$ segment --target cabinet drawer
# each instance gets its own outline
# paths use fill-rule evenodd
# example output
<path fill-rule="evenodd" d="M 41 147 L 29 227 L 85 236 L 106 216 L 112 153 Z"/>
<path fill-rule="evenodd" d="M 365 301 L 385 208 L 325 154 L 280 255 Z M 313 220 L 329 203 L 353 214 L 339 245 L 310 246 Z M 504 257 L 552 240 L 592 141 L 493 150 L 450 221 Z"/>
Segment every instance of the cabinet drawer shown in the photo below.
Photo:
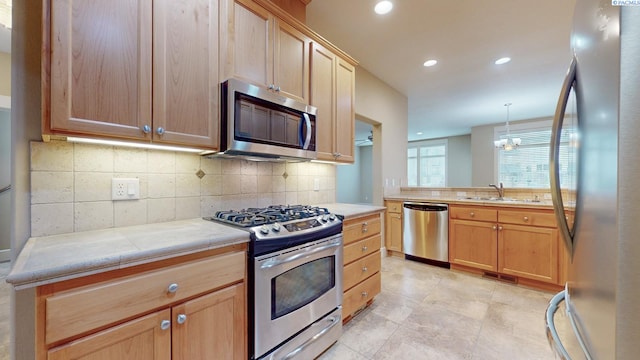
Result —
<path fill-rule="evenodd" d="M 497 210 L 477 207 L 465 207 L 451 206 L 449 209 L 449 214 L 451 219 L 469 220 L 482 221 L 487 221 L 496 222 L 498 217 L 497 214 Z"/>
<path fill-rule="evenodd" d="M 344 245 L 343 258 L 343 263 L 348 264 L 360 258 L 371 254 L 379 250 L 381 245 L 381 235 L 376 235 L 345 246 Z"/>
<path fill-rule="evenodd" d="M 381 260 L 380 253 L 379 251 L 375 253 L 354 262 L 344 267 L 343 280 L 343 288 L 346 290 L 351 288 L 365 279 L 380 271 L 381 265 Z"/>
<path fill-rule="evenodd" d="M 46 331 L 45 335 L 46 343 L 49 344 L 152 310 L 245 279 L 246 257 L 245 252 L 235 252 L 202 260 L 198 260 L 159 270 L 155 270 L 56 293 L 45 299 Z M 178 289 L 173 292 L 169 291 L 170 284 L 176 284 Z"/>
<path fill-rule="evenodd" d="M 381 289 L 381 278 L 380 271 L 344 293 L 343 302 L 343 318 L 346 318 L 351 315 L 370 300 L 380 293 Z"/>
<path fill-rule="evenodd" d="M 403 202 L 399 201 L 386 201 L 385 204 L 387 208 L 387 212 L 390 213 L 402 213 L 403 207 Z"/>
<path fill-rule="evenodd" d="M 529 211 L 517 210 L 499 210 L 498 215 L 498 222 L 508 224 L 526 225 L 548 227 L 557 227 L 557 223 L 554 212 L 538 212 L 533 210 Z"/>
<path fill-rule="evenodd" d="M 343 242 L 345 245 L 364 238 L 375 235 L 380 234 L 381 227 L 380 218 L 380 214 L 356 219 L 347 221 L 343 229 Z"/>

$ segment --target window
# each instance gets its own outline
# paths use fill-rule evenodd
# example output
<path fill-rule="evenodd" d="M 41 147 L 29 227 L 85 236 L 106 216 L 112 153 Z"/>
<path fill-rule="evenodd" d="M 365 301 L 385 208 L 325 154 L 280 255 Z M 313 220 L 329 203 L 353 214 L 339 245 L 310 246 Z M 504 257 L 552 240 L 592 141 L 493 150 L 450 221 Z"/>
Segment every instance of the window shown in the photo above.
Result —
<path fill-rule="evenodd" d="M 446 164 L 447 144 L 447 140 L 434 140 L 432 141 L 424 141 L 413 143 L 409 143 L 408 148 L 408 186 L 437 187 L 445 187 L 447 182 L 446 179 Z"/>
<path fill-rule="evenodd" d="M 518 126 L 511 126 L 511 136 L 521 138 L 522 142 L 518 149 L 511 151 L 505 151 L 497 148 L 497 175 L 498 181 L 503 183 L 505 187 L 528 188 L 550 188 L 549 171 L 549 150 L 551 135 L 551 121 L 542 121 Z M 574 128 L 564 128 L 561 135 L 560 156 L 560 183 L 575 187 L 575 176 L 577 156 L 573 139 L 577 134 Z M 495 139 L 507 138 L 503 127 L 498 127 L 494 129 Z"/>

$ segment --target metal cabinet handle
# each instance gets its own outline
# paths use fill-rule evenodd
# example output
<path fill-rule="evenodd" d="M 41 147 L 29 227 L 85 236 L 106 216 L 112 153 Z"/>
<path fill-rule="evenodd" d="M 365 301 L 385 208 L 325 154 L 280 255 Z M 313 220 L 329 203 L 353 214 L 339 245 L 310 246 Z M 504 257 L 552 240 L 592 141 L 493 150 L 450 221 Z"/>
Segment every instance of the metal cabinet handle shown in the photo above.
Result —
<path fill-rule="evenodd" d="M 151 132 L 151 127 L 148 125 L 144 125 L 142 128 L 143 133 L 147 134 Z"/>
<path fill-rule="evenodd" d="M 364 291 L 361 293 L 362 297 L 367 297 L 368 296 L 368 292 L 366 291 Z"/>
<path fill-rule="evenodd" d="M 529 218 L 526 216 L 524 216 L 523 219 L 524 222 L 528 222 Z"/>
<path fill-rule="evenodd" d="M 177 283 L 173 283 L 169 285 L 167 289 L 168 293 L 176 293 L 179 287 Z"/>
<path fill-rule="evenodd" d="M 178 324 L 184 324 L 186 322 L 187 316 L 184 314 L 180 314 L 177 316 L 177 320 Z"/>
<path fill-rule="evenodd" d="M 368 225 L 368 222 L 363 222 L 362 225 L 363 227 Z"/>
<path fill-rule="evenodd" d="M 163 135 L 165 133 L 165 129 L 163 127 L 159 127 L 156 129 L 156 133 L 159 135 Z"/>
<path fill-rule="evenodd" d="M 162 330 L 168 330 L 171 324 L 170 320 L 162 320 L 160 326 Z"/>
<path fill-rule="evenodd" d="M 497 228 L 496 224 L 495 226 L 494 224 L 492 227 L 493 230 L 496 230 Z"/>
<path fill-rule="evenodd" d="M 504 227 L 500 226 L 498 228 L 499 231 L 503 230 L 503 228 Z"/>
<path fill-rule="evenodd" d="M 278 85 L 275 89 L 276 92 L 280 92 L 281 91 L 281 87 L 279 86 Z"/>
<path fill-rule="evenodd" d="M 269 84 L 268 88 L 269 90 L 273 90 L 275 87 L 275 85 L 273 84 Z"/>
<path fill-rule="evenodd" d="M 365 265 L 362 269 L 362 272 L 367 272 L 368 270 L 368 269 Z"/>
<path fill-rule="evenodd" d="M 474 212 L 470 212 L 470 217 L 474 217 L 475 215 L 475 213 Z"/>
<path fill-rule="evenodd" d="M 363 246 L 362 247 L 362 252 L 366 252 L 368 249 L 369 248 L 365 245 Z"/>

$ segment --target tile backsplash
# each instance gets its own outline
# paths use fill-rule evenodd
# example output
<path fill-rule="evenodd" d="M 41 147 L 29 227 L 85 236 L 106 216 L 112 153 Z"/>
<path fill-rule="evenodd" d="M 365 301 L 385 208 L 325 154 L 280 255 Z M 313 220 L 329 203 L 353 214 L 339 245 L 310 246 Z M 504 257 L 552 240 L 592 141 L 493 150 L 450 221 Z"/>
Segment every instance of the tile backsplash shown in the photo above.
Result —
<path fill-rule="evenodd" d="M 42 236 L 73 232 L 160 222 L 207 216 L 218 210 L 264 206 L 276 204 L 307 204 L 335 202 L 335 166 L 330 164 L 310 163 L 254 162 L 237 159 L 208 158 L 186 153 L 50 141 L 52 142 L 31 142 L 31 236 Z M 113 177 L 122 178 L 138 178 L 140 182 L 140 200 L 111 201 L 111 182 Z M 201 170 L 205 174 L 201 179 L 196 173 Z M 314 184 L 320 185 L 314 192 Z"/>

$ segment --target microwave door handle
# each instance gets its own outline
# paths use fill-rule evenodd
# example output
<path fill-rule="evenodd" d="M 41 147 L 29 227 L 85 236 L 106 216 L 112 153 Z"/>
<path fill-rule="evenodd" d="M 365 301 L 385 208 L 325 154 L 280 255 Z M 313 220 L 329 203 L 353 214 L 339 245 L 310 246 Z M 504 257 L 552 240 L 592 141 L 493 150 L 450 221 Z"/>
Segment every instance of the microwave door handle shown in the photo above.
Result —
<path fill-rule="evenodd" d="M 304 121 L 305 119 L 306 129 L 306 137 L 304 142 L 305 143 L 301 145 L 303 150 L 307 150 L 310 144 L 312 134 L 312 130 L 311 121 L 308 114 L 307 113 L 303 113 Z M 302 137 L 302 133 L 300 137 L 301 139 Z"/>
<path fill-rule="evenodd" d="M 563 83 L 561 93 L 559 97 L 553 122 L 549 155 L 550 186 L 553 205 L 560 232 L 570 256 L 573 257 L 573 236 L 564 213 L 564 205 L 562 200 L 559 173 L 559 155 L 561 136 L 561 131 L 567 104 L 572 87 L 577 85 L 576 70 L 577 72 L 577 65 L 575 55 L 571 63 Z"/>

